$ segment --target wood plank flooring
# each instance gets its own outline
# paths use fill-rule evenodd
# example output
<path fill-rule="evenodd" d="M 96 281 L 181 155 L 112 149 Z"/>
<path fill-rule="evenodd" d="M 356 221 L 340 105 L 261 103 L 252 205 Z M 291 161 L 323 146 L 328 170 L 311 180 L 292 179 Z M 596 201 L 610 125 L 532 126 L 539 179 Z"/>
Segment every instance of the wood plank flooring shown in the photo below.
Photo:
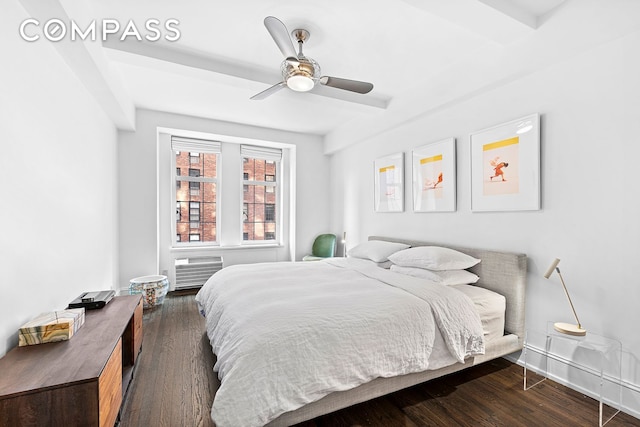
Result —
<path fill-rule="evenodd" d="M 526 392 L 522 390 L 522 368 L 504 359 L 499 359 L 485 364 L 302 423 L 298 427 L 330 427 L 363 426 L 388 427 L 455 426 L 543 426 L 548 427 L 597 426 L 598 402 L 549 380 Z M 212 369 L 215 359 L 205 333 L 204 320 L 197 311 L 193 293 L 174 293 L 168 295 L 163 305 L 144 312 L 143 350 L 121 416 L 120 427 L 155 426 L 191 426 L 214 427 L 210 417 L 210 408 L 219 383 Z M 640 420 L 620 412 L 607 426 L 640 426 Z"/>

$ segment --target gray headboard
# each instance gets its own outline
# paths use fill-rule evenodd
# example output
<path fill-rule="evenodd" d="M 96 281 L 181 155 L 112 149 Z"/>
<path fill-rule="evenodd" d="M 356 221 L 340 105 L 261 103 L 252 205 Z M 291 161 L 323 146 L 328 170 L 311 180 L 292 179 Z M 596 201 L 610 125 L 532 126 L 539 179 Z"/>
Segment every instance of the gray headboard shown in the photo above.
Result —
<path fill-rule="evenodd" d="M 525 292 L 527 273 L 527 258 L 524 254 L 459 247 L 444 244 L 377 236 L 370 236 L 368 240 L 376 240 L 405 243 L 414 246 L 438 246 L 451 248 L 482 260 L 480 264 L 468 269 L 480 277 L 476 285 L 496 292 L 506 297 L 505 332 L 517 335 L 521 343 L 525 333 Z"/>

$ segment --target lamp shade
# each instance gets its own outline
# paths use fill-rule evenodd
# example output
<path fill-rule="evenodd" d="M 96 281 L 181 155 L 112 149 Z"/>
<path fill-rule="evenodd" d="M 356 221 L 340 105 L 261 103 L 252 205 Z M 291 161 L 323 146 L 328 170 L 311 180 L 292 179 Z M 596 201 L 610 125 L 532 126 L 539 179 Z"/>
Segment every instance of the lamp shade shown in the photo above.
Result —
<path fill-rule="evenodd" d="M 549 279 L 554 270 L 556 269 L 560 261 L 560 259 L 556 258 L 552 263 L 547 271 L 544 275 L 545 279 Z"/>

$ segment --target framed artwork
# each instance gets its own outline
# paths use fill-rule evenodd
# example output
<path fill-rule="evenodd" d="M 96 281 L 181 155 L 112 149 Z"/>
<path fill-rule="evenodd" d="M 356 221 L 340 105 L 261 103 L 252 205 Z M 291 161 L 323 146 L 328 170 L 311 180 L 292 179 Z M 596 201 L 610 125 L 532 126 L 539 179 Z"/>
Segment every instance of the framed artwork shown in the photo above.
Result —
<path fill-rule="evenodd" d="M 456 161 L 455 138 L 449 138 L 416 148 L 412 152 L 413 207 L 414 212 L 452 212 L 456 210 Z"/>
<path fill-rule="evenodd" d="M 536 113 L 502 124 L 470 134 L 472 211 L 520 211 L 540 209 L 540 116 Z"/>
<path fill-rule="evenodd" d="M 394 154 L 374 160 L 374 171 L 375 179 L 374 183 L 375 189 L 374 200 L 376 212 L 403 212 L 404 208 L 404 152 Z"/>

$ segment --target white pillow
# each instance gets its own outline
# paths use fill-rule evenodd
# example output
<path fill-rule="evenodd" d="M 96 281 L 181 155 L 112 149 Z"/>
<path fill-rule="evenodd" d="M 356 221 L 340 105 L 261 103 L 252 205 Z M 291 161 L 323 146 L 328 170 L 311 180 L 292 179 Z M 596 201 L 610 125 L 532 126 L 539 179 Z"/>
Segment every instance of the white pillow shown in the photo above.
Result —
<path fill-rule="evenodd" d="M 466 270 L 457 270 L 435 271 L 414 267 L 406 267 L 395 265 L 391 265 L 391 271 L 415 277 L 428 279 L 449 286 L 455 285 L 470 284 L 476 283 L 480 278 L 476 275 Z"/>
<path fill-rule="evenodd" d="M 480 262 L 480 260 L 452 249 L 434 246 L 419 246 L 397 252 L 388 257 L 394 264 L 407 267 L 415 267 L 438 271 L 445 270 L 461 270 L 469 268 Z"/>
<path fill-rule="evenodd" d="M 387 261 L 389 256 L 390 255 L 398 251 L 409 248 L 409 245 L 400 243 L 372 240 L 360 244 L 351 249 L 347 252 L 348 256 L 358 258 L 369 259 L 378 263 Z"/>

